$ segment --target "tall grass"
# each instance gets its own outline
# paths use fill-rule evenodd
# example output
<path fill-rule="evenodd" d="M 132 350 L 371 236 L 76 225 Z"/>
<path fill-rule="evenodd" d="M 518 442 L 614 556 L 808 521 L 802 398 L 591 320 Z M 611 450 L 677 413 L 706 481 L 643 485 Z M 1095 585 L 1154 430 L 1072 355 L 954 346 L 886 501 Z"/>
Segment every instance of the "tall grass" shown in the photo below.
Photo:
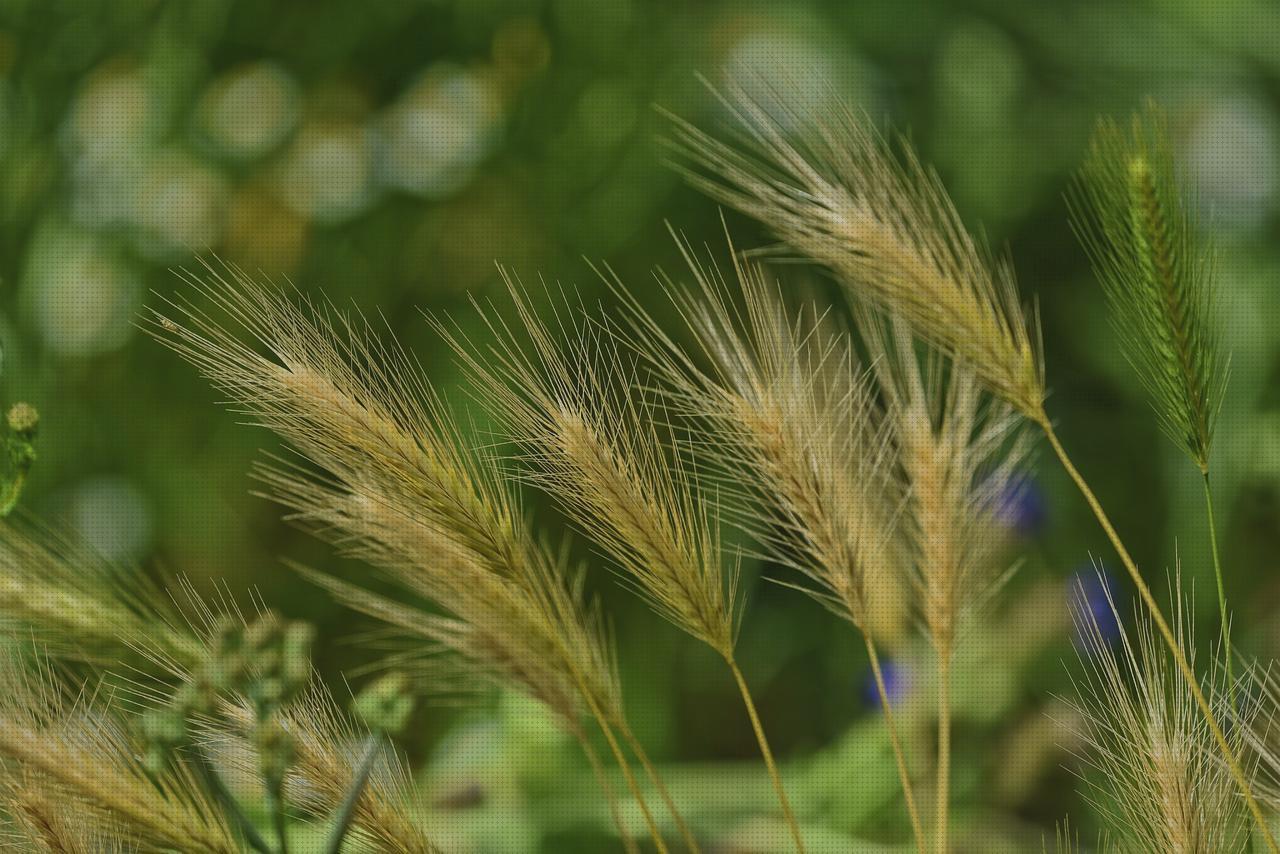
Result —
<path fill-rule="evenodd" d="M 626 851 L 710 848 L 724 838 L 676 795 L 630 726 L 610 632 L 568 545 L 548 540 L 522 503 L 524 486 L 542 490 L 651 609 L 724 659 L 759 748 L 780 831 L 797 852 L 823 844 L 822 805 L 803 788 L 802 768 L 777 758 L 737 652 L 749 609 L 725 530 L 738 529 L 787 584 L 852 625 L 868 657 L 912 844 L 917 851 L 954 851 L 953 718 L 966 630 L 1015 566 L 996 518 L 1028 467 L 1037 426 L 1103 527 L 1140 595 L 1133 626 L 1113 642 L 1095 609 L 1080 612 L 1082 672 L 1074 698 L 1085 741 L 1086 785 L 1116 851 L 1240 851 L 1255 832 L 1274 852 L 1276 682 L 1259 666 L 1237 685 L 1208 479 L 1214 420 L 1225 374 L 1211 320 L 1211 254 L 1196 240 L 1161 123 L 1148 112 L 1127 133 L 1102 125 L 1072 207 L 1127 349 L 1165 429 L 1203 471 L 1222 623 L 1222 648 L 1201 676 L 1179 587 L 1168 620 L 1097 498 L 1058 440 L 1050 415 L 1037 325 L 1024 314 L 1009 261 L 993 256 L 966 230 L 939 181 L 902 142 L 883 139 L 852 109 L 837 110 L 799 133 L 735 89 L 723 99 L 736 126 L 724 136 L 676 121 L 673 142 L 686 175 L 714 197 L 763 221 L 795 252 L 832 272 L 849 299 L 832 305 L 791 289 L 758 257 L 729 246 L 724 264 L 677 238 L 687 271 L 658 277 L 681 322 L 670 326 L 607 267 L 600 269 L 621 308 L 615 313 L 586 309 L 572 292 L 546 287 L 532 293 L 506 270 L 503 306 L 475 304 L 484 337 L 469 338 L 448 319 L 428 319 L 462 363 L 474 394 L 498 419 L 497 441 L 479 440 L 430 384 L 413 356 L 365 317 L 251 277 L 229 264 L 184 274 L 185 295 L 154 310 L 148 328 L 227 396 L 236 411 L 279 436 L 294 454 L 258 467 L 263 492 L 297 522 L 369 568 L 354 578 L 296 568 L 340 602 L 381 622 L 399 651 L 373 662 L 378 675 L 344 714 L 310 668 L 311 631 L 255 603 L 252 615 L 116 566 L 35 523 L 0 521 L 0 619 L 40 651 L 0 658 L 0 802 L 15 849 L 66 852 L 156 850 L 289 854 L 299 820 L 322 826 L 322 854 L 340 854 L 344 846 L 409 854 L 437 851 L 422 795 L 392 744 L 421 695 L 502 687 L 536 700 L 578 744 Z M 910 606 L 933 659 L 928 733 L 887 683 L 885 626 Z M 13 407 L 7 424 L 18 460 L 0 514 L 9 513 L 35 460 L 35 412 Z M 1079 848 L 1064 825 L 1057 850 Z M 933 741 L 932 780 L 919 770 Z"/>

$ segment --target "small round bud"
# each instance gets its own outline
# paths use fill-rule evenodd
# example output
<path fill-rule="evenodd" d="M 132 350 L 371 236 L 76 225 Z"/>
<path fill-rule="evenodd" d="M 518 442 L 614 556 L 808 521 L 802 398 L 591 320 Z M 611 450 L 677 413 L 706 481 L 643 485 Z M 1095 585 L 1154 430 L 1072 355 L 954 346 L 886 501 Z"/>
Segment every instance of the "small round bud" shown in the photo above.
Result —
<path fill-rule="evenodd" d="M 406 726 L 414 708 L 414 701 L 407 678 L 403 673 L 393 672 L 380 677 L 360 692 L 353 702 L 353 713 L 375 732 L 397 733 Z"/>
<path fill-rule="evenodd" d="M 10 430 L 17 434 L 30 436 L 35 433 L 39 420 L 39 414 L 35 407 L 25 402 L 17 402 L 9 409 L 7 415 L 7 423 Z"/>

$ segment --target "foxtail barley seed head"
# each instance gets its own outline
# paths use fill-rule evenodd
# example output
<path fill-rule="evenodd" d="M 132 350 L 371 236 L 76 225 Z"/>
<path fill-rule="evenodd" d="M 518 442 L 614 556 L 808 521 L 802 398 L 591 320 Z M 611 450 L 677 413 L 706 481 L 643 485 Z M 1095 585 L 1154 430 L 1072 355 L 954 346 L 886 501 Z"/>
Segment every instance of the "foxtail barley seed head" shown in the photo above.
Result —
<path fill-rule="evenodd" d="M 739 124 L 727 142 L 684 121 L 675 119 L 672 143 L 682 172 L 708 195 L 763 222 L 796 251 L 828 268 L 856 294 L 905 318 L 919 335 L 970 367 L 985 384 L 1033 420 L 1042 421 L 1045 391 L 1037 329 L 1024 318 L 1010 263 L 993 258 L 969 235 L 935 173 L 925 168 L 904 141 L 901 159 L 853 108 L 840 107 L 818 119 L 796 120 L 803 131 L 794 140 L 771 113 L 735 87 L 721 98 Z"/>
<path fill-rule="evenodd" d="M 507 275 L 510 294 L 530 343 L 525 346 L 495 314 L 482 311 L 497 344 L 486 354 L 438 323 L 437 327 L 453 345 L 483 395 L 504 422 L 524 457 L 527 478 L 552 496 L 578 526 L 608 554 L 660 614 L 725 656 L 731 655 L 736 635 L 736 568 L 725 568 L 713 520 L 678 452 L 668 455 L 654 421 L 655 410 L 635 393 L 639 378 L 625 363 L 615 341 L 599 323 L 574 315 L 582 309 L 568 302 L 555 308 L 554 330 L 535 314 L 519 282 Z"/>
<path fill-rule="evenodd" d="M 1213 252 L 1203 244 L 1176 171 L 1163 114 L 1153 104 L 1134 118 L 1127 132 L 1111 121 L 1100 122 L 1071 200 L 1073 225 L 1091 259 L 1112 311 L 1112 320 L 1124 352 L 1149 393 L 1163 429 L 1203 470 L 1207 471 L 1213 428 L 1226 384 L 1226 366 L 1212 321 Z"/>
<path fill-rule="evenodd" d="M 686 289 L 667 281 L 667 289 L 695 339 L 698 358 L 690 357 L 616 281 L 615 290 L 628 308 L 631 347 L 653 366 L 673 409 L 703 425 L 694 451 L 721 480 L 716 491 L 726 516 L 733 518 L 759 542 L 771 559 L 804 572 L 819 585 L 813 594 L 864 631 L 894 636 L 902 625 L 907 601 L 899 584 L 901 551 L 895 536 L 900 493 L 890 474 L 893 459 L 880 412 L 846 334 L 813 308 L 791 315 L 763 268 L 735 254 L 729 279 L 713 263 L 702 261 L 684 243 L 680 244 L 695 283 Z"/>
<path fill-rule="evenodd" d="M 924 627 L 938 654 L 950 656 L 963 615 L 985 599 L 1002 576 L 997 562 L 1003 540 L 994 515 L 1011 482 L 1024 467 L 1029 446 L 1025 434 L 1019 434 L 1020 417 L 1006 402 L 990 398 L 966 363 L 948 362 L 926 348 L 922 353 L 907 323 L 899 318 L 884 318 L 873 310 L 863 310 L 860 324 L 887 411 L 885 422 L 895 448 L 896 475 L 903 480 L 899 489 L 905 497 L 902 528 L 919 593 Z"/>
<path fill-rule="evenodd" d="M 71 657 L 117 661 L 122 653 L 131 650 L 164 656 L 189 663 L 197 659 L 202 650 L 198 641 L 182 628 L 182 618 L 166 600 L 164 594 L 141 573 L 113 565 L 84 546 L 45 527 L 7 520 L 0 522 L 0 618 L 33 634 L 52 652 Z"/>
<path fill-rule="evenodd" d="M 1122 849 L 1192 854 L 1241 850 L 1249 830 L 1249 819 L 1229 771 L 1219 757 L 1217 745 L 1190 692 L 1148 619 L 1139 611 L 1135 632 L 1121 634 L 1118 644 L 1110 645 L 1089 614 L 1077 615 L 1084 623 L 1086 671 L 1079 689 L 1086 736 L 1093 749 L 1088 759 L 1100 776 L 1092 799 Z M 1178 643 L 1191 658 L 1193 645 L 1178 588 L 1174 613 Z M 1231 714 L 1222 669 L 1215 666 L 1209 687 L 1225 718 Z M 1247 738 L 1248 720 L 1242 720 L 1227 733 L 1238 757 Z M 1257 761 L 1245 762 L 1246 773 L 1253 778 Z"/>
<path fill-rule="evenodd" d="M 8 817 L 8 827 L 0 833 L 0 850 L 17 852 L 45 854 L 121 854 L 137 850 L 137 844 L 127 829 L 98 812 L 88 803 L 35 772 L 16 770 L 8 772 L 0 784 L 0 806 Z"/>
<path fill-rule="evenodd" d="M 290 804 L 313 816 L 328 816 L 342 802 L 356 773 L 362 733 L 341 713 L 328 691 L 315 679 L 309 688 L 289 707 L 284 716 L 285 724 L 294 741 L 295 753 L 286 782 L 286 795 Z M 413 802 L 413 782 L 396 753 L 384 750 L 384 758 L 373 771 L 355 806 L 351 838 L 377 851 L 393 854 L 432 854 L 437 851 L 417 822 Z M 224 706 L 225 717 L 234 724 L 230 731 L 219 722 L 207 721 L 202 736 L 214 754 L 225 760 L 231 773 L 250 780 L 256 776 L 257 756 L 247 738 L 253 723 L 253 712 L 246 702 Z"/>

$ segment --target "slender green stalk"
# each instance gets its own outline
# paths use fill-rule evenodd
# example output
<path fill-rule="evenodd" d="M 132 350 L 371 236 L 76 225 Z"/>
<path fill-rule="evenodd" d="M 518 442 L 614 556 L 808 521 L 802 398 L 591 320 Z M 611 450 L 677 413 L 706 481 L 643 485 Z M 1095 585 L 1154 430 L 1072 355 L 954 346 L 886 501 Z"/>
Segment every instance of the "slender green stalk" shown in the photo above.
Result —
<path fill-rule="evenodd" d="M 235 798 L 230 792 L 201 750 L 197 748 L 192 751 L 194 762 L 215 800 L 243 835 L 248 845 L 259 854 L 275 854 L 260 834 L 250 819 L 244 814 Z"/>
<path fill-rule="evenodd" d="M 326 840 L 323 850 L 326 854 L 340 854 L 341 847 L 355 816 L 357 806 L 364 791 L 381 743 L 381 735 L 371 732 L 364 738 L 364 744 L 354 777 L 346 794 L 335 815 L 335 821 Z"/>
<path fill-rule="evenodd" d="M 1230 700 L 1233 711 L 1237 711 L 1233 656 L 1230 635 L 1230 626 L 1216 528 L 1209 476 L 1207 470 L 1203 474 L 1203 482 L 1206 510 L 1211 546 L 1220 616 L 1222 641 L 1226 666 L 1226 673 Z"/>
<path fill-rule="evenodd" d="M 911 822 L 917 850 L 921 854 L 926 854 L 926 841 L 907 766 L 904 753 L 893 714 L 890 700 L 885 683 L 877 650 L 869 634 L 862 632 L 867 651 L 889 738 L 894 754 L 907 811 Z"/>
<path fill-rule="evenodd" d="M 1151 591 L 1095 495 L 1062 446 L 1047 416 L 1040 420 L 1040 425 L 1060 462 L 1087 502 L 1116 551 L 1132 580 L 1206 721 L 1225 762 L 1242 794 L 1269 850 L 1275 854 L 1280 854 L 1280 850 L 1255 798 L 1250 784 L 1235 753 L 1230 746 L 1198 682 L 1194 672 L 1161 611 Z"/>
<path fill-rule="evenodd" d="M 678 810 L 670 793 L 641 744 L 624 720 L 618 720 L 617 726 L 625 742 L 640 762 L 650 780 L 662 799 L 691 854 L 700 854 L 700 847 L 682 815 Z"/>
<path fill-rule="evenodd" d="M 278 854 L 288 854 L 287 822 L 283 790 L 283 780 L 273 780 L 268 784 L 266 793 L 274 831 L 277 839 L 277 848 Z"/>
<path fill-rule="evenodd" d="M 618 831 L 627 854 L 638 854 L 639 849 L 633 836 L 623 821 L 618 802 L 610 784 L 604 767 L 596 751 L 584 734 L 580 734 L 579 739 L 583 750 L 597 782 L 606 799 L 613 822 Z"/>
<path fill-rule="evenodd" d="M 797 851 L 802 854 L 805 850 L 800 829 L 784 789 L 780 774 L 746 681 L 733 657 L 726 656 L 726 661 L 735 679 L 751 722 L 757 741 L 777 795 Z"/>
<path fill-rule="evenodd" d="M 665 854 L 669 851 L 663 839 L 660 829 L 648 807 L 639 784 L 634 775 L 629 763 L 608 722 L 607 718 L 590 692 L 584 692 L 584 696 L 588 703 L 591 712 L 603 734 L 610 749 L 623 775 L 629 789 L 643 815 L 655 845 L 660 854 Z M 627 833 L 620 827 L 620 832 Z"/>
<path fill-rule="evenodd" d="M 935 800 L 935 851 L 939 854 L 945 854 L 948 850 L 951 747 L 951 658 L 949 654 L 940 654 L 937 667 L 938 675 L 937 700 L 938 720 L 937 748 L 938 752 Z"/>

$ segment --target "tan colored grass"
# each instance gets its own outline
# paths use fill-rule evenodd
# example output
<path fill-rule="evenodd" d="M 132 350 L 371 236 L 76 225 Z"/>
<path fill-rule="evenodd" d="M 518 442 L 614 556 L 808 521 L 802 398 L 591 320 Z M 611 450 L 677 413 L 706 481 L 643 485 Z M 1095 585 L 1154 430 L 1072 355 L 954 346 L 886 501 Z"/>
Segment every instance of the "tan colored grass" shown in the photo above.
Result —
<path fill-rule="evenodd" d="M 734 86 L 721 99 L 737 123 L 722 139 L 677 118 L 672 139 L 679 166 L 694 184 L 714 198 L 765 223 L 794 250 L 828 267 L 861 296 L 907 319 L 918 334 L 969 365 L 989 387 L 1033 419 L 1041 421 L 1044 386 L 1037 334 L 1023 317 L 1010 264 L 992 257 L 967 231 L 935 173 L 925 168 L 904 140 L 899 154 L 851 107 L 839 106 L 819 118 L 800 122 L 801 132 L 791 136 L 774 115 Z"/>
<path fill-rule="evenodd" d="M 196 782 L 193 774 L 180 763 L 161 775 L 148 774 L 141 765 L 142 747 L 134 742 L 106 700 L 79 699 L 69 694 L 48 671 L 32 672 L 9 656 L 0 665 L 0 756 L 28 773 L 55 785 L 110 817 L 126 835 L 144 845 L 207 854 L 236 854 L 240 849 L 219 811 Z"/>
<path fill-rule="evenodd" d="M 1191 854 L 1241 850 L 1248 837 L 1249 817 L 1229 769 L 1219 757 L 1215 739 L 1183 677 L 1143 613 L 1138 612 L 1136 630 L 1122 632 L 1118 643 L 1109 644 L 1089 614 L 1078 615 L 1086 638 L 1082 655 L 1087 670 L 1079 686 L 1082 699 L 1078 708 L 1085 721 L 1084 733 L 1093 750 L 1086 758 L 1099 774 L 1092 799 L 1122 849 Z M 1173 611 L 1178 640 L 1189 659 L 1194 660 L 1188 620 L 1182 612 L 1180 588 Z M 1208 690 L 1224 713 L 1230 713 L 1221 667 L 1214 668 Z M 1242 754 L 1249 722 L 1241 720 L 1228 734 L 1236 755 Z M 1242 767 L 1251 779 L 1256 771 L 1256 760 L 1246 760 Z"/>
<path fill-rule="evenodd" d="M 321 471 L 287 464 L 264 468 L 262 475 L 272 496 L 293 510 L 295 519 L 379 568 L 384 576 L 409 592 L 435 601 L 456 620 L 457 632 L 437 632 L 442 623 L 428 611 L 420 611 L 423 630 L 455 648 L 468 662 L 550 704 L 572 727 L 591 703 L 614 711 L 619 708 L 613 662 L 598 621 L 557 556 L 537 540 L 495 457 L 468 444 L 410 354 L 375 334 L 367 322 L 254 282 L 238 270 L 208 271 L 209 282 L 191 281 L 223 314 L 220 322 L 189 303 L 174 307 L 183 324 L 166 317 L 156 322 L 156 334 L 192 363 L 260 423 L 277 433 Z M 347 600 L 379 615 L 408 613 L 391 601 L 359 588 L 342 588 L 354 593 Z"/>
<path fill-rule="evenodd" d="M 507 276 L 509 292 L 529 344 L 523 344 L 495 314 L 483 313 L 497 343 L 485 354 L 441 325 L 483 396 L 503 420 L 525 461 L 525 476 L 554 498 L 579 528 L 598 544 L 658 613 L 725 656 L 731 656 L 737 631 L 736 569 L 721 558 L 718 531 L 678 452 L 669 455 L 659 425 L 663 418 L 638 392 L 642 381 L 630 368 L 611 337 L 593 322 L 575 314 L 581 309 L 566 300 L 549 325 L 535 314 L 519 281 Z"/>

